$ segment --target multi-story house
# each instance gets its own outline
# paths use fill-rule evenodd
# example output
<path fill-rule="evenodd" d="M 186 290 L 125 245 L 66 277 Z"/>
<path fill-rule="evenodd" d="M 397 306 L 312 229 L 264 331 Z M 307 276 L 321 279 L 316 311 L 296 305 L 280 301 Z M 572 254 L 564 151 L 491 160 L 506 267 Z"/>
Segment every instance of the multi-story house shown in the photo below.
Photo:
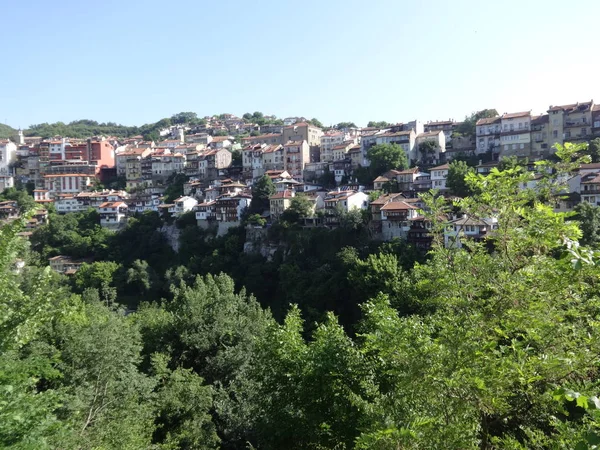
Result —
<path fill-rule="evenodd" d="M 158 194 L 146 193 L 137 193 L 125 201 L 128 205 L 128 213 L 131 214 L 139 213 L 143 213 L 147 211 L 152 211 L 157 212 L 160 204 L 160 197 Z"/>
<path fill-rule="evenodd" d="M 0 203 L 0 221 L 12 220 L 16 219 L 20 216 L 19 209 L 17 202 L 13 201 L 4 201 Z"/>
<path fill-rule="evenodd" d="M 264 151 L 267 146 L 263 144 L 256 144 L 244 148 L 242 152 L 242 159 L 243 173 L 246 178 L 255 179 L 259 178 L 264 175 L 265 170 L 263 162 L 263 155 Z"/>
<path fill-rule="evenodd" d="M 51 199 L 57 198 L 64 194 L 75 194 L 89 189 L 91 185 L 91 176 L 88 174 L 52 174 L 48 175 L 44 175 L 45 190 L 47 190 Z"/>
<path fill-rule="evenodd" d="M 426 133 L 436 131 L 444 131 L 444 136 L 446 140 L 446 147 L 448 147 L 452 139 L 452 134 L 456 126 L 456 122 L 452 120 L 445 121 L 432 121 L 424 124 L 424 132 Z"/>
<path fill-rule="evenodd" d="M 306 141 L 309 147 L 312 148 L 318 149 L 320 145 L 323 132 L 320 128 L 316 127 L 305 122 L 301 122 L 288 126 L 284 127 L 282 135 L 282 142 L 297 141 Z"/>
<path fill-rule="evenodd" d="M 281 215 L 284 211 L 290 207 L 292 198 L 295 196 L 295 192 L 292 190 L 286 189 L 272 195 L 269 199 L 270 205 L 270 216 L 272 220 L 277 220 Z"/>
<path fill-rule="evenodd" d="M 9 169 L 9 166 L 16 162 L 17 158 L 17 145 L 9 140 L 0 140 L 0 173 L 7 174 Z"/>
<path fill-rule="evenodd" d="M 194 208 L 195 213 L 198 226 L 202 228 L 208 228 L 211 222 L 215 221 L 216 219 L 215 211 L 214 211 L 216 200 L 210 200 L 199 204 Z"/>
<path fill-rule="evenodd" d="M 199 176 L 206 180 L 213 180 L 218 178 L 220 171 L 230 166 L 232 159 L 232 155 L 229 150 L 222 148 L 221 149 L 209 150 L 203 153 L 199 162 Z"/>
<path fill-rule="evenodd" d="M 352 172 L 352 165 L 350 159 L 343 159 L 335 161 L 329 165 L 329 169 L 334 175 L 335 182 L 338 184 L 342 183 L 345 177 L 349 178 Z"/>
<path fill-rule="evenodd" d="M 446 145 L 446 138 L 443 130 L 439 130 L 435 131 L 425 132 L 416 137 L 416 150 L 414 153 L 418 161 L 423 161 L 434 164 L 442 161 L 445 159 Z M 433 142 L 435 146 L 432 151 L 422 151 L 421 143 L 422 145 L 426 142 Z"/>
<path fill-rule="evenodd" d="M 238 225 L 240 223 L 241 217 L 245 209 L 250 206 L 251 200 L 251 196 L 247 194 L 238 194 L 234 196 L 221 196 L 215 201 L 214 210 L 215 217 L 217 221 L 234 225 Z"/>
<path fill-rule="evenodd" d="M 339 213 L 347 213 L 351 211 L 366 209 L 368 206 L 368 195 L 361 191 L 355 191 L 351 190 L 347 191 L 338 190 L 338 191 L 329 192 L 325 198 L 325 208 L 326 222 L 332 224 L 337 222 L 337 217 Z"/>
<path fill-rule="evenodd" d="M 59 273 L 66 275 L 72 275 L 77 272 L 82 265 L 86 263 L 90 262 L 90 260 L 80 259 L 74 259 L 68 256 L 60 255 L 49 258 L 49 265 L 51 269 Z"/>
<path fill-rule="evenodd" d="M 119 176 L 126 176 L 127 172 L 127 161 L 133 158 L 145 158 L 154 151 L 150 148 L 129 148 L 124 151 L 115 155 L 115 159 L 117 174 Z"/>
<path fill-rule="evenodd" d="M 403 148 L 409 162 L 417 159 L 418 157 L 416 150 L 417 136 L 413 129 L 405 130 L 400 131 L 379 133 L 374 136 L 374 144 L 378 145 L 381 144 L 396 144 Z M 366 151 L 368 151 L 367 147 Z"/>
<path fill-rule="evenodd" d="M 600 137 L 600 105 L 594 105 L 592 111 L 592 133 L 593 137 Z"/>
<path fill-rule="evenodd" d="M 358 167 L 362 166 L 363 162 L 362 151 L 360 144 L 354 144 L 348 151 L 348 156 L 351 162 L 351 165 L 353 170 L 358 168 Z"/>
<path fill-rule="evenodd" d="M 550 139 L 549 116 L 548 114 L 541 114 L 543 115 L 533 116 L 531 120 L 531 156 L 535 158 L 545 158 L 549 156 L 552 151 L 549 146 Z"/>
<path fill-rule="evenodd" d="M 592 136 L 594 103 L 592 99 L 591 101 L 567 105 L 557 106 L 551 106 L 548 111 L 549 117 L 549 125 L 551 134 L 550 141 L 552 147 L 557 143 L 561 144 L 566 141 L 583 141 L 588 139 Z"/>
<path fill-rule="evenodd" d="M 192 210 L 198 203 L 198 202 L 195 198 L 187 196 L 182 196 L 174 200 L 172 205 L 169 205 L 168 212 L 173 216 L 177 217 L 183 214 Z"/>
<path fill-rule="evenodd" d="M 320 179 L 323 175 L 329 171 L 330 163 L 326 162 L 318 162 L 314 163 L 309 163 L 305 164 L 304 174 L 303 175 L 303 179 L 305 182 L 310 181 L 316 181 Z"/>
<path fill-rule="evenodd" d="M 500 135 L 502 128 L 501 117 L 496 117 L 479 119 L 476 123 L 476 154 L 483 154 L 487 152 L 498 155 L 500 152 Z"/>
<path fill-rule="evenodd" d="M 381 232 L 383 239 L 387 241 L 396 238 L 401 238 L 406 239 L 409 230 L 411 226 L 411 220 L 417 217 L 417 208 L 397 198 L 387 203 L 380 208 L 381 220 Z"/>
<path fill-rule="evenodd" d="M 528 156 L 531 151 L 531 111 L 512 113 L 508 114 L 506 113 L 501 116 L 501 134 L 500 139 L 502 156 L 508 156 L 513 155 L 521 157 Z"/>
<path fill-rule="evenodd" d="M 449 168 L 449 164 L 445 164 L 430 169 L 431 188 L 443 192 L 447 190 L 446 184 L 446 180 L 448 175 Z"/>
<path fill-rule="evenodd" d="M 128 205 L 122 201 L 118 201 L 116 202 L 106 202 L 99 205 L 98 212 L 100 216 L 100 226 L 111 229 L 117 229 L 125 225 L 127 221 L 127 213 Z"/>
<path fill-rule="evenodd" d="M 260 144 L 275 145 L 279 145 L 283 144 L 283 135 L 279 133 L 268 133 L 270 134 L 265 134 L 257 136 L 253 136 L 242 138 L 242 145 L 245 147 L 252 145 Z"/>
<path fill-rule="evenodd" d="M 232 146 L 233 142 L 233 138 L 230 136 L 213 136 L 209 146 L 214 149 L 229 148 Z"/>
<path fill-rule="evenodd" d="M 336 145 L 332 148 L 332 157 L 333 157 L 332 161 L 338 161 L 346 159 L 348 155 L 347 155 L 350 149 L 354 146 L 354 142 L 343 142 L 343 143 Z"/>
<path fill-rule="evenodd" d="M 329 162 L 333 161 L 333 148 L 343 143 L 345 139 L 345 134 L 340 131 L 330 131 L 325 133 L 321 136 L 320 151 L 320 162 Z"/>
<path fill-rule="evenodd" d="M 400 193 L 392 193 L 388 194 L 384 194 L 375 200 L 371 201 L 369 205 L 370 210 L 371 214 L 371 218 L 369 226 L 372 232 L 378 234 L 382 232 L 382 221 L 381 208 L 388 203 L 396 199 L 400 200 L 404 200 L 406 198 Z"/>
<path fill-rule="evenodd" d="M 285 169 L 294 179 L 301 180 L 303 179 L 303 172 L 305 164 L 310 161 L 310 149 L 306 140 L 300 141 L 289 141 L 283 146 L 284 152 Z"/>
<path fill-rule="evenodd" d="M 4 191 L 6 189 L 14 187 L 15 182 L 14 181 L 14 176 L 9 174 L 0 174 L 0 192 Z"/>
<path fill-rule="evenodd" d="M 580 189 L 581 201 L 595 205 L 600 207 L 600 172 L 590 172 L 581 176 L 581 185 Z"/>
<path fill-rule="evenodd" d="M 269 171 L 285 171 L 284 150 L 283 145 L 277 144 L 272 145 L 267 145 L 263 150 L 263 166 L 265 173 Z"/>
<path fill-rule="evenodd" d="M 494 230 L 498 228 L 497 220 L 493 218 L 487 219 L 476 219 L 465 216 L 464 217 L 450 221 L 444 235 L 445 245 L 448 248 L 462 248 L 464 239 L 469 239 L 477 241 L 482 241 Z"/>

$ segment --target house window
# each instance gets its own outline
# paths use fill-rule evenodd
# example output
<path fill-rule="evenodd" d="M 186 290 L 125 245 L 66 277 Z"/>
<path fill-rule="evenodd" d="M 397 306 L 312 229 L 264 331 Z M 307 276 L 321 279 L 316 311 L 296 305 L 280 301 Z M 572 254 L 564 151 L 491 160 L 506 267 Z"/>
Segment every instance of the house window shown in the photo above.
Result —
<path fill-rule="evenodd" d="M 583 136 L 587 135 L 587 131 L 586 128 L 582 128 L 581 133 L 582 137 Z"/>
<path fill-rule="evenodd" d="M 524 149 L 524 144 L 520 144 L 520 149 Z"/>
<path fill-rule="evenodd" d="M 553 130 L 553 138 L 558 138 L 558 132 L 557 130 Z"/>
<path fill-rule="evenodd" d="M 515 150 L 516 148 L 516 144 L 512 144 L 512 149 Z"/>

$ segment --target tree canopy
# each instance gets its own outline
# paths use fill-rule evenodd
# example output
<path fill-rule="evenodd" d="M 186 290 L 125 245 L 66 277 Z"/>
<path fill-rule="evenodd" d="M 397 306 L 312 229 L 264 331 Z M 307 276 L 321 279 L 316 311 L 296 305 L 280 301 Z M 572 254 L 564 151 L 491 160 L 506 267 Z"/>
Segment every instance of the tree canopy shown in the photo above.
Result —
<path fill-rule="evenodd" d="M 400 145 L 396 144 L 380 144 L 372 147 L 367 150 L 367 157 L 370 161 L 369 169 L 373 178 L 378 176 L 392 169 L 404 170 L 408 167 L 408 163 L 406 154 Z"/>

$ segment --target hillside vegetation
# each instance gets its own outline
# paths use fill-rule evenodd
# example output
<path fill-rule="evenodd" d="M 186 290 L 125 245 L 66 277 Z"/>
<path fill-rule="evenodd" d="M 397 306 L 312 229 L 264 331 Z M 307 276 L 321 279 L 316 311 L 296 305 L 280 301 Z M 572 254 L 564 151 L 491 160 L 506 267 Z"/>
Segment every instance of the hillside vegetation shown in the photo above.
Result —
<path fill-rule="evenodd" d="M 16 135 L 18 131 L 9 126 L 4 124 L 0 123 L 0 139 L 7 139 L 12 137 Z"/>

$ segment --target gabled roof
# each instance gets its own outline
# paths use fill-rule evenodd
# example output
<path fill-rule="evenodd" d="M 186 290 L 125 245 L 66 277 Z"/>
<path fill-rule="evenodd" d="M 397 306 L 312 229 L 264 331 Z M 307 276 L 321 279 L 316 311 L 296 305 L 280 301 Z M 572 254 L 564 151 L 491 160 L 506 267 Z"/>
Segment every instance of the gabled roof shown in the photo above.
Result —
<path fill-rule="evenodd" d="M 525 112 L 507 113 L 503 114 L 501 118 L 504 119 L 509 119 L 523 117 L 529 116 L 531 115 L 531 111 L 523 111 Z"/>
<path fill-rule="evenodd" d="M 283 190 L 285 191 L 278 192 L 269 197 L 271 199 L 289 199 L 294 197 L 294 193 L 292 191 L 288 190 Z"/>
<path fill-rule="evenodd" d="M 497 117 L 489 118 L 484 118 L 480 119 L 476 122 L 476 126 L 490 125 L 493 124 L 499 123 L 501 122 L 501 118 L 502 117 L 498 116 Z"/>
<path fill-rule="evenodd" d="M 448 170 L 449 168 L 449 164 L 446 163 L 446 164 L 431 168 L 430 171 L 437 170 Z"/>
<path fill-rule="evenodd" d="M 409 204 L 404 201 L 390 201 L 390 202 L 384 205 L 380 210 L 389 211 L 408 210 L 412 210 L 419 209 Z"/>
<path fill-rule="evenodd" d="M 449 222 L 455 225 L 463 226 L 466 225 L 473 225 L 486 226 L 491 225 L 495 222 L 489 219 L 476 219 L 469 217 L 462 217 Z"/>

